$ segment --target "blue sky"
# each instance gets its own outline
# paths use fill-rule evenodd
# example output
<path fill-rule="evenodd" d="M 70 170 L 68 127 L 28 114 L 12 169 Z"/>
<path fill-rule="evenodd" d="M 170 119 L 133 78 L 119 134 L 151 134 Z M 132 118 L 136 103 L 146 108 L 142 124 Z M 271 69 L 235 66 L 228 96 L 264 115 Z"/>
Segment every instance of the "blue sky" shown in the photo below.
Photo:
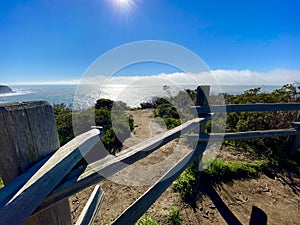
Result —
<path fill-rule="evenodd" d="M 104 53 L 120 45 L 135 41 L 148 40 L 160 40 L 172 42 L 183 46 L 194 52 L 202 58 L 212 70 L 221 71 L 235 71 L 239 77 L 239 71 L 249 71 L 264 77 L 267 73 L 272 78 L 272 71 L 276 71 L 277 76 L 283 76 L 291 71 L 296 80 L 300 80 L 300 2 L 296 0 L 254 0 L 250 1 L 242 0 L 137 0 L 130 0 L 131 8 L 119 6 L 116 0 L 0 0 L 0 83 L 9 84 L 27 82 L 49 82 L 79 80 L 91 63 Z M 177 72 L 167 66 L 148 66 L 133 67 L 123 73 L 130 76 L 131 71 L 135 75 L 147 75 Z M 278 75 L 278 71 L 282 71 L 282 75 Z"/>

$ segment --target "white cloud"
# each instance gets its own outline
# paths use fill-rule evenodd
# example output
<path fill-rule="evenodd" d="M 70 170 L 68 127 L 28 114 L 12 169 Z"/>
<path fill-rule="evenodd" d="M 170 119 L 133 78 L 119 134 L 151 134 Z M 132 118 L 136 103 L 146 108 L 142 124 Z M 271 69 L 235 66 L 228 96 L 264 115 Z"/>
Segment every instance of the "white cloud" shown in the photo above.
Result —
<path fill-rule="evenodd" d="M 224 85 L 281 85 L 289 83 L 293 83 L 296 81 L 300 81 L 300 71 L 294 70 L 277 69 L 267 72 L 257 72 L 249 70 L 213 70 L 204 72 L 196 73 L 177 73 L 167 74 L 163 73 L 155 75 L 143 76 L 113 76 L 109 78 L 104 76 L 86 77 L 83 79 L 81 83 L 96 84 L 103 83 L 108 83 L 111 85 L 127 85 L 132 84 L 161 85 L 171 83 L 179 85 L 192 85 L 196 83 L 201 84 L 208 84 L 213 85 L 217 84 Z"/>
<path fill-rule="evenodd" d="M 143 76 L 115 76 L 109 77 L 100 75 L 92 77 L 85 77 L 80 80 L 57 81 L 45 82 L 25 82 L 13 83 L 22 85 L 27 84 L 45 85 L 50 84 L 60 85 L 65 84 L 87 84 L 100 86 L 98 84 L 121 85 L 168 85 L 172 84 L 177 85 L 187 85 L 202 84 L 217 85 L 215 84 L 224 85 L 281 85 L 289 83 L 293 83 L 296 81 L 300 82 L 300 71 L 294 70 L 278 69 L 266 72 L 259 72 L 248 70 L 224 70 L 220 69 L 218 70 L 214 70 L 192 74 L 178 73 L 180 72 L 169 74 L 163 73 L 155 75 Z"/>
<path fill-rule="evenodd" d="M 300 81 L 300 71 L 294 70 L 277 69 L 267 72 L 258 72 L 247 70 L 217 70 L 213 71 L 213 73 L 220 84 L 239 85 L 276 85 L 281 85 L 289 83 L 293 83 L 296 81 Z"/>

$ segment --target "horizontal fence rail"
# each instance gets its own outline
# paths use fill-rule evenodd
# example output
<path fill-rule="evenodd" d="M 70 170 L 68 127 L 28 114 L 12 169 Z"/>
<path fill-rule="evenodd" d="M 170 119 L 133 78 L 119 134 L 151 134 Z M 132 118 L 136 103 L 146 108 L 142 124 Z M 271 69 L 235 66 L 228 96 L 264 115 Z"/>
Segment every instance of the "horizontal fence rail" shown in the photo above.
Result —
<path fill-rule="evenodd" d="M 81 190 L 94 184 L 104 179 L 113 175 L 117 172 L 123 169 L 129 165 L 145 157 L 155 150 L 159 148 L 169 142 L 192 130 L 199 129 L 200 124 L 206 121 L 206 119 L 200 118 L 195 118 L 177 127 L 155 136 L 149 139 L 127 149 L 121 152 L 116 156 L 109 155 L 102 159 L 88 166 L 92 169 L 89 170 L 85 168 L 80 168 L 74 171 L 67 175 L 64 179 L 52 192 L 39 206 L 35 212 L 35 213 L 45 209 L 49 207 L 64 198 L 76 193 Z"/>
<path fill-rule="evenodd" d="M 300 134 L 300 130 L 292 129 L 278 129 L 276 130 L 271 130 L 253 131 L 241 132 L 227 133 L 223 134 L 215 133 L 196 135 L 190 135 L 188 136 L 188 140 L 192 142 L 205 141 L 209 141 L 209 140 L 213 141 L 226 140 L 239 140 L 243 139 L 264 138 L 272 137 L 289 136 L 293 136 L 298 135 Z"/>
<path fill-rule="evenodd" d="M 195 106 L 191 107 L 191 113 L 195 114 L 214 113 L 220 113 L 239 112 L 264 112 L 285 111 L 293 111 L 300 110 L 300 103 L 282 103 L 278 104 L 274 103 L 258 103 L 256 104 L 241 104 L 219 105 L 215 105 Z"/>

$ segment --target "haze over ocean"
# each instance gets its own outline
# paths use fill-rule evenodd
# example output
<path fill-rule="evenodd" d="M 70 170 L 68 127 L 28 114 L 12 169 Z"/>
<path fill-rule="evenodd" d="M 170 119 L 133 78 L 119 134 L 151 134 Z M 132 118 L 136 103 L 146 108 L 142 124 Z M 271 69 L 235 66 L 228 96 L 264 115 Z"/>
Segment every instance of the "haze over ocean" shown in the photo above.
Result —
<path fill-rule="evenodd" d="M 130 86 L 128 87 L 120 85 L 108 85 L 100 90 L 99 89 L 92 91 L 88 86 L 86 94 L 77 95 L 80 105 L 78 106 L 74 106 L 74 109 L 82 109 L 93 106 L 96 100 L 100 98 L 108 98 L 114 100 L 124 101 L 129 107 L 139 107 L 141 102 L 149 101 L 156 96 L 162 97 L 168 95 L 161 85 L 153 86 Z M 14 102 L 35 101 L 44 100 L 49 102 L 52 104 L 58 104 L 63 103 L 72 108 L 75 93 L 77 89 L 77 85 L 11 85 L 11 87 L 15 93 L 0 95 L 0 103 Z M 225 85 L 220 88 L 222 88 L 222 92 L 232 94 L 239 94 L 251 88 L 261 87 L 263 92 L 270 92 L 275 89 L 282 86 L 244 85 L 239 86 L 235 85 Z M 176 94 L 179 89 L 196 89 L 196 86 L 192 85 L 184 85 L 176 90 L 171 88 L 171 94 Z M 214 94 L 214 87 L 210 93 Z"/>

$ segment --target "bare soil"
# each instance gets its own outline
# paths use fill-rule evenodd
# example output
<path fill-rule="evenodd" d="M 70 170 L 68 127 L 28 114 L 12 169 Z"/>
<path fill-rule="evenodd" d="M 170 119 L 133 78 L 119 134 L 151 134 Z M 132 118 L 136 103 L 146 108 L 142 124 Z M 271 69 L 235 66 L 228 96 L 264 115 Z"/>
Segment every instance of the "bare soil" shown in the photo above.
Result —
<path fill-rule="evenodd" d="M 226 183 L 210 184 L 206 184 L 195 200 L 195 204 L 191 205 L 184 202 L 179 195 L 170 186 L 152 206 L 147 213 L 153 216 L 159 224 L 168 224 L 167 216 L 173 207 L 179 208 L 182 224 L 248 224 L 258 215 L 260 221 L 266 219 L 268 224 L 300 224 L 300 173 L 299 169 L 292 172 L 281 172 L 269 177 L 263 174 L 254 179 L 235 180 Z M 145 158 L 131 165 L 110 178 L 99 183 L 105 193 L 105 198 L 94 224 L 110 224 L 128 207 L 140 196 L 162 175 L 163 175 L 172 164 L 190 150 L 185 144 L 183 140 L 179 139 L 171 142 L 156 151 Z M 131 137 L 124 144 L 125 148 L 129 147 L 166 130 L 153 116 L 153 110 L 138 110 L 129 112 L 134 118 L 135 128 Z M 93 189 L 93 185 L 69 198 L 74 224 Z M 232 157 L 228 151 L 224 151 L 222 157 Z M 256 221 L 254 224 L 260 224 Z"/>

